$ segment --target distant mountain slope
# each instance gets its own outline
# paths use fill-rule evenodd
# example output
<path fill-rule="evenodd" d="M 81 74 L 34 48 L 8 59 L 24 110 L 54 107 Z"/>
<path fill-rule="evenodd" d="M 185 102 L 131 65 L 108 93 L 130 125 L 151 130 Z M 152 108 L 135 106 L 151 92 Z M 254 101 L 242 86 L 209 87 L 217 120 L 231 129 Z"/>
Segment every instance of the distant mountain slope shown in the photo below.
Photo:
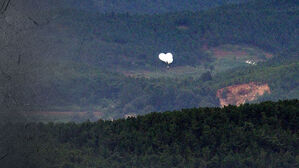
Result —
<path fill-rule="evenodd" d="M 60 111 L 100 111 L 105 118 L 114 117 L 118 118 L 130 113 L 143 114 L 149 112 L 200 106 L 220 106 L 219 101 L 216 96 L 217 90 L 233 85 L 254 82 L 267 83 L 272 91 L 270 95 L 266 94 L 253 101 L 298 98 L 298 28 L 297 24 L 298 4 L 293 1 L 267 1 L 261 2 L 257 1 L 245 4 L 231 5 L 202 12 L 187 12 L 169 13 L 161 15 L 99 14 L 82 10 L 69 9 L 29 10 L 24 13 L 10 6 L 0 17 L 0 39 L 1 59 L 0 66 L 5 75 L 13 76 L 10 84 L 12 92 L 17 95 L 17 90 L 22 90 L 21 98 L 24 106 L 30 110 L 51 111 L 55 110 Z M 238 46 L 251 46 L 264 50 L 273 54 L 273 58 L 265 63 L 260 63 L 256 66 L 250 66 L 244 63 L 230 70 L 226 67 L 222 67 L 223 71 L 215 71 L 209 66 L 216 60 L 207 52 L 223 45 L 230 46 L 226 44 L 232 44 Z M 163 73 L 165 67 L 157 58 L 158 53 L 172 51 L 176 57 L 173 66 L 203 66 L 201 72 L 194 78 L 181 77 L 148 79 L 123 75 L 128 70 L 146 70 Z M 228 62 L 225 66 L 230 66 L 235 62 Z"/>
<path fill-rule="evenodd" d="M 140 14 L 145 13 L 149 14 L 158 13 L 162 13 L 182 11 L 197 11 L 223 5 L 225 4 L 234 3 L 246 2 L 250 0 L 187 0 L 189 1 L 181 0 L 133 0 L 129 1 L 119 0 L 91 0 L 93 4 L 87 4 L 88 2 L 87 0 L 86 7 L 90 6 L 92 7 L 96 7 L 96 10 L 101 11 L 107 12 L 124 13 L 128 12 L 129 13 L 138 13 Z"/>
<path fill-rule="evenodd" d="M 205 52 L 203 48 L 206 46 L 217 46 L 223 44 L 243 44 L 252 45 L 274 53 L 292 46 L 298 45 L 298 29 L 296 24 L 298 9 L 298 4 L 286 2 L 277 6 L 275 3 L 253 3 L 229 6 L 199 13 L 187 12 L 152 16 L 118 15 L 94 15 L 86 12 L 70 10 L 59 13 L 59 17 L 52 22 L 57 28 L 64 27 L 58 30 L 65 36 L 65 39 L 69 39 L 69 35 L 76 39 L 71 45 L 68 42 L 60 44 L 66 46 L 63 48 L 76 47 L 78 52 L 75 57 L 81 61 L 97 62 L 102 66 L 112 66 L 138 67 L 149 68 L 157 65 L 158 61 L 156 58 L 159 52 L 173 52 L 175 55 L 174 65 L 196 65 L 208 61 L 209 57 Z"/>
<path fill-rule="evenodd" d="M 147 69 L 160 68 L 159 62 L 156 58 L 159 52 L 173 52 L 175 56 L 174 65 L 197 65 L 209 62 L 211 58 L 205 51 L 205 47 L 217 46 L 223 44 L 243 44 L 255 46 L 272 53 L 276 53 L 293 46 L 297 46 L 298 42 L 298 28 L 297 24 L 298 4 L 291 1 L 287 1 L 277 4 L 278 1 L 263 1 L 263 3 L 250 3 L 238 5 L 230 5 L 220 8 L 203 12 L 184 12 L 160 15 L 96 14 L 92 12 L 72 9 L 38 10 L 27 11 L 24 15 L 18 10 L 10 9 L 4 14 L 1 26 L 3 30 L 1 34 L 7 36 L 0 39 L 2 45 L 10 43 L 10 48 L 24 44 L 28 44 L 28 47 L 22 47 L 24 53 L 30 53 L 36 57 L 51 57 L 69 60 L 69 59 L 93 64 L 108 68 L 128 68 L 135 69 L 140 68 Z M 15 38 L 12 38 L 23 29 L 25 29 L 23 34 Z"/>
<path fill-rule="evenodd" d="M 227 4 L 235 3 L 247 2 L 251 0 L 187 0 L 189 1 L 181 0 L 44 0 L 40 1 L 36 0 L 27 0 L 22 2 L 22 0 L 14 0 L 14 3 L 22 4 L 24 8 L 36 10 L 37 7 L 43 10 L 47 9 L 62 8 L 67 8 L 98 12 L 101 13 L 112 13 L 110 12 L 119 13 L 134 13 L 143 14 L 164 13 L 182 11 L 197 11 L 211 8 Z M 8 0 L 1 0 L 6 1 Z"/>
<path fill-rule="evenodd" d="M 15 8 L 26 10 L 35 10 L 40 9 L 44 10 L 56 8 L 68 8 L 84 10 L 94 11 L 102 13 L 112 13 L 110 12 L 119 13 L 137 13 L 142 14 L 149 13 L 147 14 L 159 13 L 163 13 L 181 11 L 197 11 L 211 8 L 227 4 L 234 3 L 243 3 L 251 0 L 192 0 L 188 1 L 180 0 L 171 0 L 173 1 L 165 0 L 121 0 L 123 1 L 117 0 L 44 0 L 40 1 L 36 0 L 28 0 L 24 1 L 20 0 L 1 0 L 0 3 L 1 9 L 3 5 L 6 9 L 6 3 L 8 2 Z"/>

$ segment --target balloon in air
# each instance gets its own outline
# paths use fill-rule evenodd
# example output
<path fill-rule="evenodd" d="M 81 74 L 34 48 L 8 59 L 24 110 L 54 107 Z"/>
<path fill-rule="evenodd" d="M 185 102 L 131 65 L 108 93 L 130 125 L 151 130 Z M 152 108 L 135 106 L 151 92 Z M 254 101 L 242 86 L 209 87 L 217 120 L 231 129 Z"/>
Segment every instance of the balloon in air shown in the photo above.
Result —
<path fill-rule="evenodd" d="M 170 64 L 173 62 L 173 57 L 172 53 L 165 53 L 167 54 L 163 53 L 160 53 L 159 55 L 159 59 L 169 65 Z"/>

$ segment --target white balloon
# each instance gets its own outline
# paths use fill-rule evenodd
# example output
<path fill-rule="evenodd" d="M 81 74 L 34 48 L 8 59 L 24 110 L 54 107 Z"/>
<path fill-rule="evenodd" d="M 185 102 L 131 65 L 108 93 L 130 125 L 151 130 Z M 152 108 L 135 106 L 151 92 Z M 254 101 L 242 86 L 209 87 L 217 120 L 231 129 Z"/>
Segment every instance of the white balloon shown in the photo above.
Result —
<path fill-rule="evenodd" d="M 159 59 L 164 62 L 168 64 L 171 64 L 173 61 L 173 57 L 172 53 L 165 53 L 167 54 L 163 53 L 160 53 L 159 55 Z"/>
<path fill-rule="evenodd" d="M 173 57 L 172 53 L 167 53 L 166 56 L 168 65 L 169 63 L 170 65 L 173 61 Z"/>

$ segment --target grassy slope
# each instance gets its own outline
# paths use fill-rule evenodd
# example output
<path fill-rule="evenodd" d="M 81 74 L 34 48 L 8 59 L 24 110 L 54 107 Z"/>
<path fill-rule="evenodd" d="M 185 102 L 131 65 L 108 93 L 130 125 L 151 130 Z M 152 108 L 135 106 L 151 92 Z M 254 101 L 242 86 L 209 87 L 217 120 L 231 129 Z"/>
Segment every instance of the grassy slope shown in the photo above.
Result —
<path fill-rule="evenodd" d="M 219 102 L 216 98 L 216 90 L 230 85 L 252 82 L 268 83 L 271 89 L 271 94 L 261 97 L 256 101 L 298 98 L 299 92 L 298 93 L 299 80 L 298 76 L 299 72 L 299 63 L 298 62 L 270 63 L 262 63 L 256 66 L 249 66 L 245 68 L 236 68 L 232 70 L 214 75 L 212 80 L 206 81 L 202 79 L 186 77 L 187 78 L 162 78 L 154 79 L 128 77 L 113 73 L 106 72 L 97 68 L 83 67 L 77 68 L 61 71 L 56 66 L 52 67 L 57 70 L 55 74 L 51 74 L 57 77 L 50 79 L 51 85 L 45 85 L 39 82 L 37 86 L 42 86 L 44 91 L 39 94 L 40 105 L 42 105 L 41 111 L 98 111 L 102 113 L 104 118 L 116 117 L 122 117 L 126 114 L 130 113 L 143 114 L 153 111 L 159 111 L 191 107 L 206 106 L 218 106 Z M 81 71 L 85 68 L 85 72 Z"/>

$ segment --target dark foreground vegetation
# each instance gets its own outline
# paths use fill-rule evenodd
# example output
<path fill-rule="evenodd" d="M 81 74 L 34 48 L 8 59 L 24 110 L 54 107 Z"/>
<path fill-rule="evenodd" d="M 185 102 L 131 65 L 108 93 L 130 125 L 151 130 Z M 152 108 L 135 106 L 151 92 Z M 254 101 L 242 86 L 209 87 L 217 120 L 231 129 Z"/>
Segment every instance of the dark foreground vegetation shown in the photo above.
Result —
<path fill-rule="evenodd" d="M 18 136 L 14 144 L 6 158 L 0 160 L 1 167 L 44 168 L 55 167 L 59 168 L 120 167 L 156 167 L 206 167 L 229 168 L 236 167 L 293 168 L 298 167 L 299 159 L 298 123 L 299 105 L 299 100 L 289 100 L 276 102 L 264 102 L 260 104 L 246 104 L 239 107 L 233 106 L 222 108 L 203 108 L 185 109 L 178 111 L 159 113 L 153 113 L 135 118 L 123 119 L 112 121 L 106 121 L 100 120 L 96 122 L 53 124 L 32 123 L 24 125 L 12 124 L 6 126 L 7 130 L 12 130 L 17 127 L 23 130 Z M 22 149 L 21 153 L 15 152 Z"/>

